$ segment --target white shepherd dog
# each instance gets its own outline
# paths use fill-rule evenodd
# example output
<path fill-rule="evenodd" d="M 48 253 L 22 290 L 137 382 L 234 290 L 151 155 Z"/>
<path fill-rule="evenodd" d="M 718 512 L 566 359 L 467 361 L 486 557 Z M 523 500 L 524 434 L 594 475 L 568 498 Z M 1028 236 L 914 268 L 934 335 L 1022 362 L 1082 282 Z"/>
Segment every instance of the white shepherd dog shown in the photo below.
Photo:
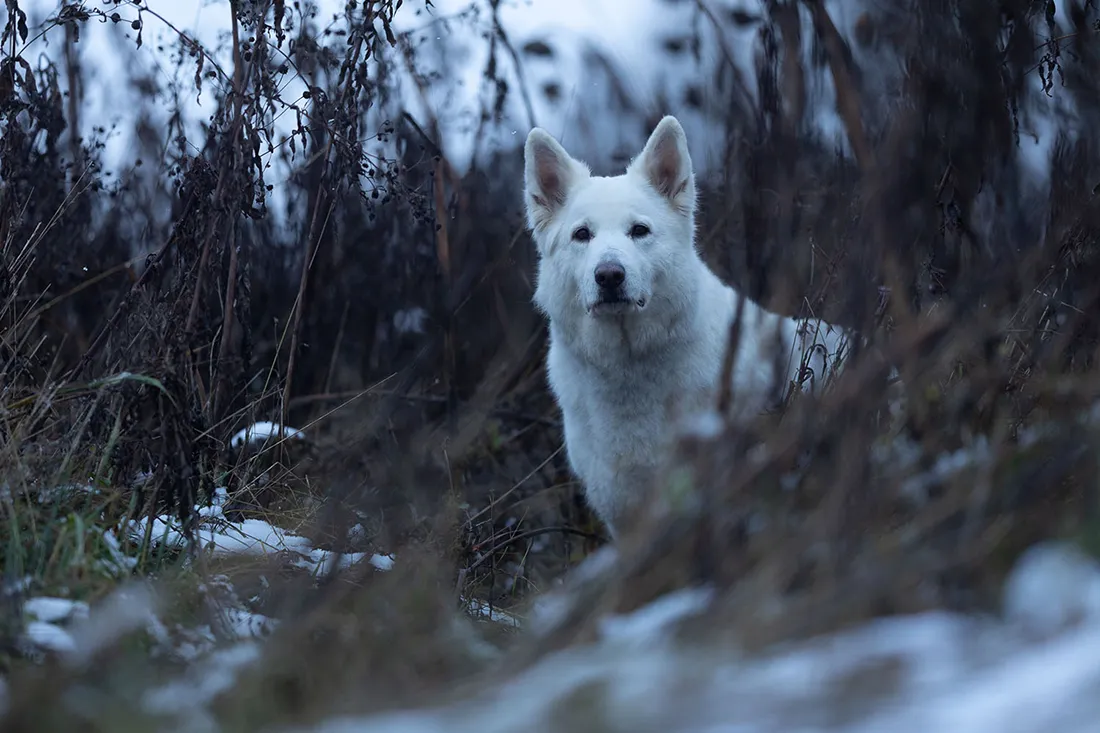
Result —
<path fill-rule="evenodd" d="M 740 296 L 705 265 L 695 247 L 696 188 L 685 134 L 677 118 L 665 116 L 623 176 L 597 177 L 542 128 L 531 129 L 525 145 L 526 216 L 540 257 L 534 303 L 549 319 L 550 345 L 547 367 L 550 386 L 562 411 L 569 464 L 584 485 L 588 502 L 617 537 L 647 484 L 668 457 L 678 418 L 715 405 L 724 356 Z M 849 336 L 843 329 L 816 321 L 801 321 L 774 314 L 745 299 L 738 348 L 732 372 L 735 418 L 745 419 L 766 409 L 797 379 L 805 363 L 814 372 L 813 384 L 821 384 L 842 360 Z M 782 383 L 776 384 L 777 362 Z"/>

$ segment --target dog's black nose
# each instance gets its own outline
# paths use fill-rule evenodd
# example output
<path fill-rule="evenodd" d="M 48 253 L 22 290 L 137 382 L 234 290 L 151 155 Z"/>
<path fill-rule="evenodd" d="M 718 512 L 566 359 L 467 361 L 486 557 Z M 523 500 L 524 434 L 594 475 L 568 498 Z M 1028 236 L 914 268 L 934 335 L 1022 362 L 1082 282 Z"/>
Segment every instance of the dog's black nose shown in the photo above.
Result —
<path fill-rule="evenodd" d="M 598 286 L 603 289 L 614 289 L 620 287 L 625 280 L 626 274 L 624 269 L 621 265 L 614 263 L 600 263 L 595 270 L 595 280 Z"/>

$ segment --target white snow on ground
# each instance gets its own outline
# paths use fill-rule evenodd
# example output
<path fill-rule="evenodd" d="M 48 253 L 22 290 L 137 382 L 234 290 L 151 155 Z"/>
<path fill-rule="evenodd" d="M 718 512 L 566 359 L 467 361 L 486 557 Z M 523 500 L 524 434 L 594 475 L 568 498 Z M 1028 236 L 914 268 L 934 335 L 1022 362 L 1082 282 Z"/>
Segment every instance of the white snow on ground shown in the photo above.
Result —
<path fill-rule="evenodd" d="M 224 516 L 224 505 L 227 500 L 225 488 L 217 488 L 211 507 L 198 506 L 194 509 L 204 520 L 194 532 L 199 548 L 217 555 L 242 554 L 266 554 L 289 552 L 298 556 L 294 564 L 317 574 L 326 574 L 336 562 L 340 568 L 346 568 L 365 560 L 378 570 L 389 570 L 392 566 L 393 556 L 375 554 L 369 556 L 365 553 L 340 553 L 314 548 L 308 539 L 259 519 L 246 519 L 240 522 L 230 522 Z M 183 548 L 187 539 L 175 519 L 167 515 L 162 515 L 152 520 L 151 538 L 170 546 Z M 144 537 L 149 523 L 148 518 L 131 521 L 130 532 L 136 538 Z"/>
<path fill-rule="evenodd" d="M 539 596 L 533 603 L 526 625 L 533 633 L 541 633 L 560 622 L 568 612 L 570 607 L 570 593 L 582 585 L 602 583 L 607 573 L 612 572 L 619 559 L 618 549 L 611 544 L 603 546 L 585 558 L 572 569 L 566 577 L 558 579 L 554 589 Z"/>
<path fill-rule="evenodd" d="M 19 644 L 30 653 L 50 652 L 74 662 L 86 657 L 135 629 L 144 628 L 157 643 L 178 659 L 198 658 L 215 646 L 219 638 L 244 639 L 269 637 L 278 621 L 247 609 L 237 596 L 230 579 L 214 575 L 198 588 L 211 600 L 220 618 L 220 631 L 178 628 L 171 634 L 157 618 L 154 600 L 147 587 L 127 583 L 97 605 L 96 613 L 89 613 L 88 604 L 63 598 L 31 597 L 22 606 L 25 624 Z M 195 533 L 200 548 L 215 555 L 287 553 L 294 557 L 294 564 L 316 574 L 328 573 L 338 561 L 340 569 L 364 562 L 381 571 L 393 569 L 393 555 L 361 553 L 338 553 L 315 548 L 308 539 L 255 518 L 233 523 L 223 515 L 228 496 L 225 488 L 217 488 L 211 506 L 196 506 L 193 511 L 201 519 Z M 173 516 L 163 515 L 151 520 L 152 540 L 181 550 L 187 541 Z M 109 530 L 102 535 L 110 556 L 106 569 L 120 577 L 130 573 L 137 560 L 124 554 L 115 534 Z M 140 543 L 150 525 L 148 519 L 132 521 L 126 530 Z M 26 583 L 5 585 L 4 593 L 18 593 Z"/>
<path fill-rule="evenodd" d="M 273 422 L 257 422 L 242 429 L 232 437 L 230 443 L 232 447 L 236 448 L 249 443 L 257 442 L 262 443 L 274 437 L 290 440 L 299 439 L 304 439 L 305 435 L 302 431 L 291 427 L 285 427 Z"/>
<path fill-rule="evenodd" d="M 335 719 L 297 731 L 319 733 L 371 733 L 375 731 L 485 733 L 572 730 L 654 732 L 821 733 L 1048 733 L 1095 733 L 1100 703 L 1100 564 L 1070 546 L 1047 542 L 1024 553 L 1006 582 L 1002 619 L 933 612 L 878 620 L 810 640 L 785 643 L 751 656 L 733 642 L 734 634 L 706 633 L 713 621 L 702 613 L 719 601 L 708 588 L 673 591 L 632 613 L 600 618 L 596 640 L 550 655 L 500 685 L 482 684 L 479 693 L 446 706 Z M 26 600 L 27 636 L 73 665 L 82 663 L 126 634 L 144 628 L 158 641 L 167 636 L 156 617 L 156 601 L 146 585 L 126 585 L 92 609 L 67 599 L 42 597 Z M 244 668 L 263 664 L 262 647 L 254 637 L 216 648 L 213 636 L 179 677 L 142 692 L 143 708 L 163 722 L 156 730 L 219 731 L 209 704 L 232 689 Z M 592 583 L 616 568 L 614 551 L 596 555 L 561 592 L 565 604 L 576 583 Z M 517 618 L 500 614 L 495 621 L 519 626 Z M 263 635 L 237 630 L 240 637 Z"/>
<path fill-rule="evenodd" d="M 520 628 L 522 625 L 520 618 L 515 615 L 497 608 L 486 602 L 478 599 L 471 599 L 466 602 L 467 611 L 473 618 L 502 624 L 509 627 L 516 628 Z"/>
<path fill-rule="evenodd" d="M 393 555 L 372 554 L 368 562 L 374 567 L 379 570 L 387 571 L 393 568 Z"/>
<path fill-rule="evenodd" d="M 1005 587 L 1004 610 L 1006 616 L 1038 637 L 1049 637 L 1084 619 L 1100 620 L 1100 578 L 1095 561 L 1080 552 L 1057 545 L 1043 544 L 1031 548 L 1019 559 L 1016 570 L 1008 580 Z"/>
<path fill-rule="evenodd" d="M 102 650 L 107 649 L 124 637 L 138 631 L 146 631 L 155 642 L 163 643 L 167 642 L 167 634 L 157 616 L 157 597 L 148 586 L 140 582 L 130 582 L 120 586 L 93 608 L 87 618 L 73 625 L 70 629 L 77 646 L 67 658 L 70 663 L 77 664 L 84 663 Z"/>
<path fill-rule="evenodd" d="M 145 628 L 155 640 L 163 640 L 164 635 L 155 614 L 154 598 L 145 586 L 135 583 L 128 583 L 118 588 L 92 610 L 86 602 L 54 597 L 33 597 L 23 603 L 23 613 L 26 625 L 20 641 L 30 651 L 45 651 L 54 653 L 71 663 L 79 663 L 134 630 Z"/>
<path fill-rule="evenodd" d="M 56 623 L 68 620 L 87 617 L 89 609 L 86 603 L 63 598 L 45 597 L 38 597 L 27 600 L 23 605 L 23 612 L 25 616 L 41 622 Z"/>
<path fill-rule="evenodd" d="M 213 722 L 203 707 L 208 704 L 218 695 L 232 687 L 241 669 L 256 662 L 260 658 L 261 648 L 257 641 L 242 641 L 232 646 L 215 651 L 191 667 L 182 678 L 148 691 L 143 698 L 143 705 L 148 712 L 163 715 L 191 717 L 196 716 L 203 722 Z"/>
<path fill-rule="evenodd" d="M 713 597 L 713 591 L 709 588 L 691 588 L 668 593 L 631 614 L 612 616 L 601 620 L 599 631 L 601 638 L 611 642 L 617 642 L 639 647 L 644 647 L 655 643 L 659 644 L 675 626 L 686 618 L 705 610 Z"/>
<path fill-rule="evenodd" d="M 550 655 L 514 679 L 467 700 L 440 708 L 336 719 L 314 727 L 294 729 L 316 733 L 372 733 L 376 731 L 482 733 L 571 730 L 652 732 L 821 733 L 1040 733 L 1095 733 L 1100 705 L 1100 608 L 1085 600 L 1100 587 L 1100 567 L 1061 545 L 1040 546 L 1022 558 L 1010 581 L 1005 621 L 936 612 L 880 620 L 813 640 L 785 644 L 760 656 L 748 656 L 728 644 L 699 645 L 675 640 L 671 629 L 704 622 L 694 617 L 704 596 L 681 591 L 625 617 L 610 619 L 603 626 L 617 630 L 596 643 Z M 1027 617 L 1049 619 L 1052 582 L 1061 603 L 1078 595 L 1076 622 L 1036 642 L 1025 627 Z M 1071 573 L 1050 573 L 1052 563 L 1075 568 Z"/>
<path fill-rule="evenodd" d="M 53 623 L 37 621 L 32 621 L 26 624 L 23 641 L 34 647 L 44 650 L 59 653 L 70 653 L 76 651 L 76 645 L 70 633 L 64 628 Z"/>
<path fill-rule="evenodd" d="M 87 603 L 63 598 L 47 597 L 35 597 L 24 602 L 22 608 L 26 625 L 21 642 L 29 648 L 64 654 L 75 652 L 77 645 L 65 624 L 69 622 L 86 619 L 89 611 Z"/>
<path fill-rule="evenodd" d="M 106 559 L 97 560 L 97 566 L 108 574 L 121 577 L 131 572 L 137 566 L 137 558 L 132 557 L 125 554 L 115 533 L 111 530 L 105 530 L 102 536 L 104 544 L 108 550 L 110 557 Z"/>

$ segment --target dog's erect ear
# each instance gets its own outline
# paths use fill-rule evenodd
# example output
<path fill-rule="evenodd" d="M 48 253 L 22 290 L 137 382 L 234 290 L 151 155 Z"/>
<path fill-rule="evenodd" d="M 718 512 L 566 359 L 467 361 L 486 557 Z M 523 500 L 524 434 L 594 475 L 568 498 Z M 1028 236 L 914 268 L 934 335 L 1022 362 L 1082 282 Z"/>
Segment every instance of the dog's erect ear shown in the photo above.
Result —
<path fill-rule="evenodd" d="M 570 189 L 581 176 L 589 175 L 586 167 L 574 160 L 550 134 L 541 128 L 531 129 L 525 144 L 525 177 L 526 189 L 525 196 L 528 224 L 532 230 L 538 230 L 546 225 L 565 203 Z"/>
<path fill-rule="evenodd" d="M 674 116 L 665 116 L 658 124 L 649 138 L 640 156 L 631 163 L 630 171 L 642 176 L 682 214 L 692 213 L 695 206 L 695 188 L 692 164 L 687 146 L 686 135 L 679 121 Z"/>

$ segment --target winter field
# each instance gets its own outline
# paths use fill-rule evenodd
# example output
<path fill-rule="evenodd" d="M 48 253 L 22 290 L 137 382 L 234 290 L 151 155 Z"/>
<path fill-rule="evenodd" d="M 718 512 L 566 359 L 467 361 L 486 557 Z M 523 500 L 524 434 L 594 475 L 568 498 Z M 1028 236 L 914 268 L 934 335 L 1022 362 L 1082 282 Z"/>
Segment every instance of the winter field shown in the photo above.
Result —
<path fill-rule="evenodd" d="M 1100 728 L 1100 54 L 1100 8 L 1085 0 L 636 0 L 94 0 L 5 0 L 0 26 L 0 731 L 551 731 L 1092 733 Z M 903 377 L 893 385 L 861 354 L 820 399 L 792 392 L 783 410 L 737 428 L 716 410 L 694 416 L 680 435 L 675 468 L 654 478 L 647 516 L 613 548 L 585 504 L 563 456 L 560 416 L 544 383 L 545 325 L 531 305 L 535 256 L 522 218 L 522 144 L 531 126 L 545 127 L 600 174 L 620 170 L 667 112 L 685 123 L 700 189 L 699 249 L 716 273 L 780 313 L 823 316 L 862 331 Z"/>

